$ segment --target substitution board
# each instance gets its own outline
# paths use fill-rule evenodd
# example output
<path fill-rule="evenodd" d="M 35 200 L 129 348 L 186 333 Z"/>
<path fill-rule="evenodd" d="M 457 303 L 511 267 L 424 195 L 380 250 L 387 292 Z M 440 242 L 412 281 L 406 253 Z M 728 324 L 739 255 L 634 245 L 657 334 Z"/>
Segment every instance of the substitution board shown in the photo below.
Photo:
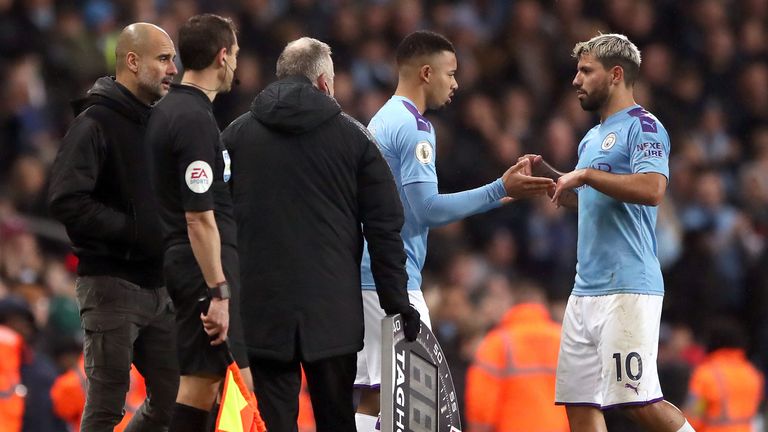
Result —
<path fill-rule="evenodd" d="M 401 315 L 384 317 L 382 324 L 381 426 L 382 432 L 461 432 L 460 420 L 457 397 L 450 372 L 441 348 L 435 336 L 423 322 L 417 339 L 413 343 L 405 340 Z"/>

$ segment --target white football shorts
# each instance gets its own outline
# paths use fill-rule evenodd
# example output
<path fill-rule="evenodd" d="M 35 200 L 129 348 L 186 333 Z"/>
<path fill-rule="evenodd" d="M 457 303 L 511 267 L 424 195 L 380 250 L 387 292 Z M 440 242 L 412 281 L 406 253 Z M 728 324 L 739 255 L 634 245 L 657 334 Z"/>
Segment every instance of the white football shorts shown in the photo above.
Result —
<path fill-rule="evenodd" d="M 362 290 L 365 332 L 364 337 L 364 348 L 357 355 L 357 373 L 355 381 L 355 388 L 370 388 L 379 389 L 381 382 L 381 371 L 382 353 L 381 349 L 382 335 L 382 320 L 386 315 L 380 304 L 376 290 Z M 431 323 L 427 306 L 421 290 L 408 290 L 409 300 L 419 313 L 422 321 L 431 329 Z"/>
<path fill-rule="evenodd" d="M 600 296 L 570 296 L 565 311 L 558 362 L 555 400 L 558 405 L 589 406 L 604 409 L 628 405 L 645 405 L 663 400 L 657 369 L 658 339 L 663 296 L 635 294 L 613 294 Z"/>

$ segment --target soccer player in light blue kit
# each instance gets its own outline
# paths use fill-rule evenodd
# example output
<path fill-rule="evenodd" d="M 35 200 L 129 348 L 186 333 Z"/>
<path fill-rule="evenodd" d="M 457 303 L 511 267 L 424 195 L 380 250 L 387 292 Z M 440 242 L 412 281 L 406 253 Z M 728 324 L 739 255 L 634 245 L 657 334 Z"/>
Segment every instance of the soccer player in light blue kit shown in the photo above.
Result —
<path fill-rule="evenodd" d="M 639 49 L 623 35 L 603 34 L 576 45 L 572 54 L 579 61 L 573 83 L 582 108 L 600 114 L 600 123 L 589 131 L 578 146 L 578 164 L 574 171 L 561 175 L 540 160 L 531 159 L 533 173 L 549 176 L 558 181 L 551 199 L 555 204 L 578 209 L 577 273 L 573 290 L 567 305 L 563 324 L 556 385 L 556 403 L 565 405 L 572 431 L 598 432 L 607 430 L 601 410 L 618 407 L 633 420 L 651 431 L 687 432 L 693 429 L 679 410 L 663 399 L 657 372 L 657 350 L 664 285 L 656 252 L 657 248 L 655 232 L 658 205 L 663 198 L 669 179 L 668 159 L 670 147 L 668 134 L 659 120 L 634 102 L 633 86 L 639 74 L 641 59 Z"/>
<path fill-rule="evenodd" d="M 430 326 L 429 315 L 421 290 L 421 271 L 425 261 L 428 229 L 459 220 L 468 216 L 495 208 L 512 199 L 544 194 L 549 190 L 554 190 L 554 182 L 548 178 L 530 177 L 530 161 L 526 158 L 508 170 L 497 180 L 479 188 L 452 194 L 438 194 L 435 163 L 436 143 L 434 126 L 422 115 L 428 109 L 437 109 L 449 103 L 458 85 L 455 78 L 457 62 L 453 44 L 441 35 L 426 31 L 417 31 L 406 37 L 397 48 L 398 86 L 394 95 L 377 113 L 370 122 L 369 127 L 393 173 L 404 209 L 405 222 L 401 232 L 407 257 L 408 289 L 411 302 L 419 312 L 424 323 Z M 371 272 L 371 261 L 366 249 L 362 264 L 362 284 L 365 319 L 365 347 L 358 355 L 356 386 L 361 396 L 356 421 L 358 432 L 370 432 L 375 430 L 379 408 L 379 391 L 381 371 L 381 321 L 384 315 L 379 305 Z"/>

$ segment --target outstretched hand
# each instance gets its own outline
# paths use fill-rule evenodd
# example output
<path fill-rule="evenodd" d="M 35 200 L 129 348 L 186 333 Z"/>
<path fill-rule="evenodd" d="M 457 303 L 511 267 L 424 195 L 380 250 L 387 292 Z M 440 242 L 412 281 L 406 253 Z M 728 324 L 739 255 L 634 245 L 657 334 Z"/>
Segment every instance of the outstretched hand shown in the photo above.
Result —
<path fill-rule="evenodd" d="M 503 183 L 508 196 L 513 199 L 526 198 L 546 194 L 548 190 L 554 186 L 554 180 L 547 178 L 531 176 L 532 158 L 535 162 L 535 158 L 524 157 L 516 164 L 508 169 L 502 176 Z"/>

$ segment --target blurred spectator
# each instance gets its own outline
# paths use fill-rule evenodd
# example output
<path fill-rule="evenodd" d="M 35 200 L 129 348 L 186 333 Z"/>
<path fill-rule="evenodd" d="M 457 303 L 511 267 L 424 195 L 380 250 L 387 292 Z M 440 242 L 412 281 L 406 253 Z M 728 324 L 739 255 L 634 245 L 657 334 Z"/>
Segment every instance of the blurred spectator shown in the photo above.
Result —
<path fill-rule="evenodd" d="M 519 247 L 514 235 L 511 231 L 505 228 L 497 228 L 493 233 L 490 239 L 485 246 L 485 259 L 492 270 L 498 273 L 512 277 L 516 267 L 519 254 Z"/>
<path fill-rule="evenodd" d="M 556 169 L 567 172 L 575 166 L 577 161 L 577 147 L 578 143 L 573 129 L 569 122 L 562 118 L 558 117 L 554 117 L 547 123 L 543 140 L 543 147 L 540 154 Z"/>
<path fill-rule="evenodd" d="M 10 296 L 0 300 L 0 325 L 13 329 L 22 337 L 23 342 L 21 366 L 20 370 L 21 382 L 25 386 L 24 403 L 25 409 L 23 415 L 23 425 L 21 431 L 26 432 L 48 431 L 55 432 L 62 432 L 66 431 L 64 424 L 54 415 L 50 395 L 50 390 L 58 373 L 53 363 L 42 353 L 35 350 L 38 332 L 38 326 L 32 311 L 26 301 L 19 297 Z"/>
<path fill-rule="evenodd" d="M 336 12 L 330 31 L 329 43 L 332 48 L 335 61 L 334 63 L 336 68 L 349 69 L 351 62 L 359 60 L 355 57 L 359 54 L 364 57 L 366 53 L 364 51 L 356 52 L 363 36 L 363 32 L 361 12 L 362 7 L 356 7 L 352 7 L 342 8 Z M 386 42 L 380 38 L 376 39 L 372 37 L 368 41 L 378 40 L 384 43 L 386 49 Z"/>
<path fill-rule="evenodd" d="M 473 304 L 478 313 L 474 321 L 476 325 L 484 331 L 492 328 L 501 322 L 505 314 L 514 301 L 510 293 L 512 281 L 508 277 L 502 274 L 494 274 L 487 279 L 480 292 L 472 297 L 481 297 Z"/>
<path fill-rule="evenodd" d="M 560 326 L 551 320 L 547 311 L 544 291 L 539 287 L 527 282 L 518 282 L 512 290 L 514 305 L 506 313 L 500 325 L 489 333 L 481 342 L 473 362 L 467 373 L 465 418 L 468 432 L 496 432 L 517 430 L 549 432 L 569 430 L 564 406 L 554 406 L 555 376 L 560 340 Z"/>
<path fill-rule="evenodd" d="M 358 91 L 365 91 L 379 89 L 385 90 L 392 86 L 397 82 L 397 73 L 391 61 L 392 55 L 384 40 L 380 39 L 369 39 L 360 45 L 358 54 L 352 62 L 351 68 L 351 72 L 355 86 Z"/>
<path fill-rule="evenodd" d="M 694 367 L 703 361 L 705 353 L 703 347 L 697 343 L 691 328 L 684 324 L 677 323 L 663 322 L 660 329 L 658 366 L 660 378 L 664 384 L 664 398 L 676 406 L 684 406 L 687 399 L 689 378 Z"/>
<path fill-rule="evenodd" d="M 572 288 L 575 275 L 576 257 L 576 231 L 577 221 L 572 213 L 552 205 L 546 197 L 533 200 L 534 205 L 527 226 L 527 250 L 528 264 L 527 268 L 528 276 L 540 281 L 545 287 L 550 297 L 560 299 L 567 298 Z"/>
<path fill-rule="evenodd" d="M 691 131 L 699 117 L 702 104 L 705 98 L 704 82 L 701 73 L 697 67 L 688 62 L 684 62 L 677 67 L 673 75 L 671 85 L 658 93 L 659 101 L 655 106 L 660 119 L 668 119 L 669 126 L 668 130 L 671 136 L 675 136 L 682 131 Z"/>
<path fill-rule="evenodd" d="M 732 111 L 733 115 L 737 120 L 736 130 L 740 132 L 741 137 L 747 137 L 754 129 L 768 124 L 768 60 L 754 61 L 746 65 L 740 72 L 737 82 L 739 108 Z"/>
<path fill-rule="evenodd" d="M 741 150 L 739 143 L 728 134 L 725 114 L 721 105 L 715 101 L 711 101 L 705 105 L 701 115 L 699 127 L 692 135 L 692 142 L 703 157 L 702 163 L 713 168 L 726 168 L 739 159 Z"/>
<path fill-rule="evenodd" d="M 62 420 L 66 422 L 72 431 L 80 431 L 80 425 L 86 399 L 86 380 L 84 358 L 82 353 L 73 365 L 66 369 L 64 373 L 57 378 L 51 388 L 50 396 L 52 400 L 54 413 Z M 114 432 L 123 432 L 133 416 L 143 403 L 147 395 L 144 379 L 133 365 L 130 372 L 130 383 L 126 397 L 124 409 L 125 414 L 119 424 L 114 428 Z"/>
<path fill-rule="evenodd" d="M 736 41 L 732 29 L 724 23 L 708 28 L 703 37 L 703 49 L 700 60 L 700 64 L 706 75 L 705 86 L 708 94 L 720 100 L 728 100 L 730 95 L 732 82 L 736 79 L 737 65 L 737 57 L 738 52 L 735 45 Z M 717 2 L 722 5 L 726 2 Z"/>
<path fill-rule="evenodd" d="M 40 59 L 32 55 L 26 55 L 11 63 L 6 70 L 2 87 L 3 107 L 0 112 L 7 116 L 4 135 L 8 139 L 0 149 L 1 154 L 8 157 L 0 165 L 4 169 L 0 175 L 0 179 L 6 179 L 8 170 L 19 155 L 39 152 L 39 156 L 48 157 L 55 151 L 51 134 L 47 111 L 48 96 L 42 76 Z"/>
<path fill-rule="evenodd" d="M 751 161 L 741 165 L 739 185 L 737 189 L 741 195 L 740 203 L 745 213 L 763 239 L 768 238 L 768 125 L 754 130 L 749 148 L 752 154 Z"/>
<path fill-rule="evenodd" d="M 106 74 L 107 70 L 107 64 L 103 51 L 98 48 L 97 41 L 87 28 L 84 14 L 76 9 L 69 7 L 60 11 L 52 37 L 48 45 L 47 57 L 49 61 L 49 65 L 55 77 L 54 83 L 62 85 L 68 99 L 74 99 L 75 95 L 80 95 L 95 79 Z"/>
<path fill-rule="evenodd" d="M 21 218 L 17 217 L 0 224 L 0 261 L 0 274 L 10 282 L 15 283 L 33 283 L 41 276 L 44 263 L 38 244 L 37 238 L 27 230 L 24 222 Z"/>
<path fill-rule="evenodd" d="M 676 208 L 673 200 L 669 199 L 665 199 L 659 206 L 658 211 L 656 231 L 658 244 L 657 245 L 657 254 L 662 270 L 664 271 L 670 268 L 679 258 L 683 248 L 682 241 L 683 234 L 681 224 L 677 214 Z"/>
<path fill-rule="evenodd" d="M 477 313 L 464 288 L 456 285 L 447 285 L 440 287 L 436 304 L 431 303 L 429 290 L 425 291 L 425 299 L 429 308 L 433 332 L 440 342 L 446 362 L 450 365 L 450 369 L 459 404 L 459 412 L 463 412 L 465 376 L 473 355 L 476 335 L 486 329 L 480 329 L 477 320 Z"/>
<path fill-rule="evenodd" d="M 721 301 L 733 311 L 737 311 L 744 305 L 743 280 L 749 252 L 752 252 L 749 245 L 754 234 L 751 226 L 741 212 L 726 201 L 723 178 L 717 171 L 707 170 L 698 175 L 695 196 L 695 201 L 683 210 L 681 219 L 684 229 L 688 231 L 707 227 L 712 229 L 712 249 L 715 254 L 715 264 L 724 282 L 723 286 L 719 288 Z"/>
<path fill-rule="evenodd" d="M 685 411 L 692 425 L 700 432 L 726 431 L 731 432 L 751 432 L 759 411 L 763 394 L 764 376 L 746 358 L 746 340 L 744 330 L 735 322 L 729 319 L 715 319 L 710 322 L 706 359 L 694 370 L 691 378 L 689 398 Z"/>
<path fill-rule="evenodd" d="M 746 313 L 741 318 L 748 340 L 748 353 L 763 374 L 768 374 L 768 322 L 765 318 L 768 314 L 768 250 L 766 250 L 757 261 L 752 264 L 747 274 L 746 283 L 748 287 L 748 297 Z"/>
<path fill-rule="evenodd" d="M 23 415 L 25 408 L 25 402 L 26 390 L 22 384 L 21 369 L 23 350 L 23 338 L 10 327 L 0 324 L 0 391 L 4 395 L 0 400 L 0 421 L 3 425 L 3 429 L 9 432 L 21 432 Z"/>
<path fill-rule="evenodd" d="M 666 320 L 690 323 L 693 329 L 699 334 L 703 331 L 702 327 L 711 314 L 737 314 L 729 298 L 730 290 L 726 282 L 718 271 L 714 248 L 715 241 L 714 226 L 706 225 L 685 232 L 683 239 L 683 252 L 678 261 L 665 274 L 665 296 L 662 317 Z"/>
<path fill-rule="evenodd" d="M 44 188 L 46 180 L 46 169 L 41 160 L 30 155 L 18 158 L 12 167 L 9 184 L 15 207 L 18 211 L 31 215 L 42 216 L 46 215 L 44 196 Z"/>
<path fill-rule="evenodd" d="M 424 27 L 423 18 L 423 9 L 422 2 L 415 0 L 394 0 L 392 7 L 392 19 L 393 31 L 390 36 L 392 41 L 399 41 L 409 34 L 423 27 Z M 395 46 L 393 43 L 389 46 Z"/>
<path fill-rule="evenodd" d="M 238 80 L 230 92 L 219 95 L 213 102 L 214 109 L 219 115 L 217 119 L 220 129 L 224 129 L 236 118 L 244 112 L 249 110 L 254 95 L 258 93 L 265 85 L 262 75 L 262 65 L 258 56 L 252 52 L 248 52 L 243 50 L 238 57 L 238 63 L 235 76 Z"/>
<path fill-rule="evenodd" d="M 518 139 L 526 142 L 533 137 L 534 117 L 535 112 L 532 104 L 533 102 L 530 94 L 525 88 L 519 87 L 512 87 L 505 92 L 502 104 L 502 126 L 506 132 Z"/>

